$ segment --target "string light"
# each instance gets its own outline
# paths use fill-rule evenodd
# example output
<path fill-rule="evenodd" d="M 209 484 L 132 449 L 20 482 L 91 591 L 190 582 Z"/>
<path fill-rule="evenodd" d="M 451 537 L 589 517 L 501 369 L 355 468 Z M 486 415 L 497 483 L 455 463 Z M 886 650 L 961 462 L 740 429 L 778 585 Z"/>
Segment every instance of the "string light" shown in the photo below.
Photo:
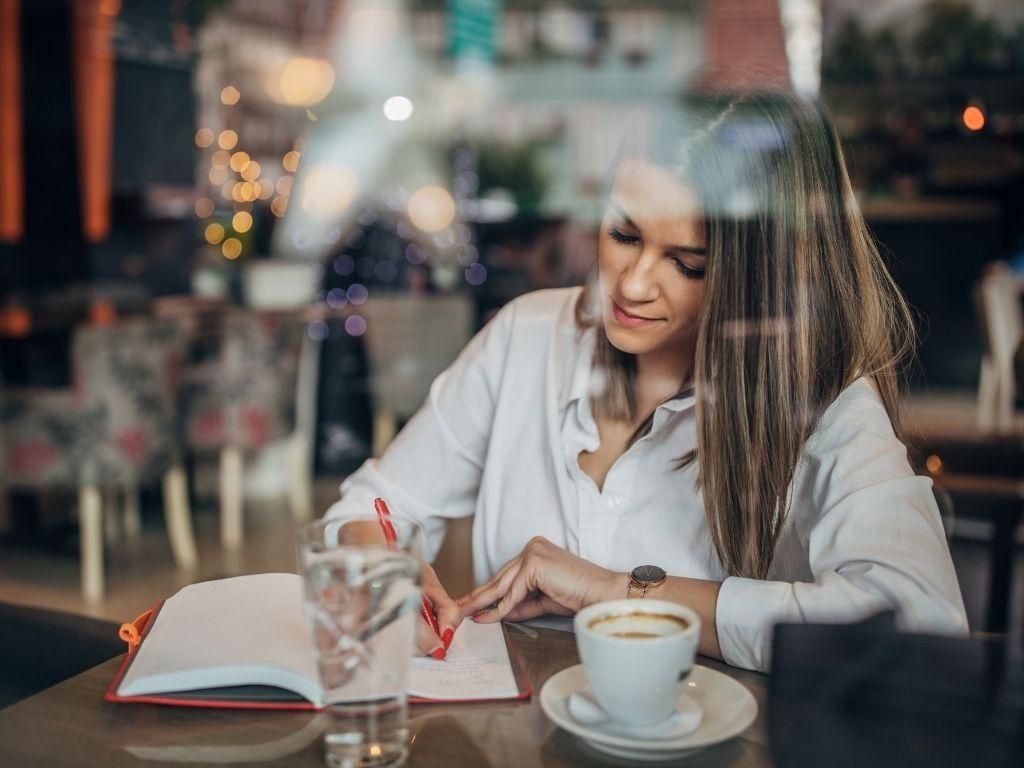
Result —
<path fill-rule="evenodd" d="M 214 201 L 208 197 L 201 197 L 195 202 L 194 209 L 197 217 L 203 219 L 207 218 L 212 215 L 215 208 Z"/>
<path fill-rule="evenodd" d="M 242 242 L 237 238 L 231 237 L 224 240 L 222 247 L 222 252 L 225 258 L 233 260 L 237 258 L 242 252 Z"/>
<path fill-rule="evenodd" d="M 222 89 L 220 95 L 220 99 L 223 104 L 230 106 L 234 105 L 240 100 L 240 93 L 233 85 L 229 85 Z"/>
<path fill-rule="evenodd" d="M 195 143 L 198 147 L 203 148 L 209 147 L 215 138 L 214 133 L 210 128 L 200 128 L 195 135 Z"/>
<path fill-rule="evenodd" d="M 230 166 L 233 171 L 241 172 L 250 161 L 249 155 L 243 151 L 238 151 L 231 155 L 230 160 Z"/>
<path fill-rule="evenodd" d="M 261 168 L 258 162 L 254 160 L 250 160 L 241 170 L 241 177 L 247 181 L 255 181 L 259 176 Z"/>
<path fill-rule="evenodd" d="M 219 134 L 218 139 L 218 145 L 221 149 L 230 150 L 236 146 L 238 141 L 238 136 L 236 132 L 230 129 L 226 129 Z"/>
<path fill-rule="evenodd" d="M 252 215 L 246 211 L 240 211 L 235 213 L 232 219 L 232 225 L 234 230 L 239 233 L 244 233 L 249 231 L 253 223 Z"/>
<path fill-rule="evenodd" d="M 293 150 L 285 154 L 282 160 L 282 164 L 285 170 L 293 174 L 297 169 L 301 156 L 300 152 Z"/>
<path fill-rule="evenodd" d="M 275 216 L 280 217 L 284 216 L 288 205 L 288 197 L 278 196 L 273 199 L 271 203 L 271 211 Z"/>
<path fill-rule="evenodd" d="M 221 242 L 224 238 L 225 232 L 224 227 L 220 224 L 215 222 L 207 225 L 204 234 L 206 241 L 211 244 L 215 245 Z"/>

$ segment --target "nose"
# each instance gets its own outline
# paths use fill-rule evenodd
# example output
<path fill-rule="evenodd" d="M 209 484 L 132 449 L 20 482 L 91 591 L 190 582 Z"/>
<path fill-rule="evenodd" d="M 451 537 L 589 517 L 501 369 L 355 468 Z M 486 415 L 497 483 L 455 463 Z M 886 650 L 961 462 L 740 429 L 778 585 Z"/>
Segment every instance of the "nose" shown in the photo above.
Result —
<path fill-rule="evenodd" d="M 618 286 L 620 295 L 627 300 L 638 303 L 650 302 L 657 298 L 658 288 L 654 273 L 654 267 L 657 263 L 657 258 L 648 248 L 638 254 L 626 267 L 620 275 Z"/>

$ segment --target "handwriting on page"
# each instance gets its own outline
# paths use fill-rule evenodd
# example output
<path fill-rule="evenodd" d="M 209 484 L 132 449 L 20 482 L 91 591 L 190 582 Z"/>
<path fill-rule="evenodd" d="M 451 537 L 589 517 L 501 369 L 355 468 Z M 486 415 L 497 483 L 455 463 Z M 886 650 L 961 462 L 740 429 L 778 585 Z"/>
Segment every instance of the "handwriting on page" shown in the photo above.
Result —
<path fill-rule="evenodd" d="M 427 698 L 457 700 L 515 697 L 518 692 L 500 625 L 478 625 L 465 621 L 458 631 L 445 661 L 438 661 L 428 658 L 415 658 L 410 673 L 410 693 Z"/>

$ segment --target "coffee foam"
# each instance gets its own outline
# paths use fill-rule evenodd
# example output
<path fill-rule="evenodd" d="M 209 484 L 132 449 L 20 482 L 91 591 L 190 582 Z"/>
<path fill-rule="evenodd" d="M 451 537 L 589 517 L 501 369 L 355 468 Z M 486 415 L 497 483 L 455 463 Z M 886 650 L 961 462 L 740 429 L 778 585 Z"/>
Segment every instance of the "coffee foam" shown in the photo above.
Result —
<path fill-rule="evenodd" d="M 649 639 L 663 637 L 684 632 L 689 626 L 689 622 L 684 618 L 670 614 L 661 614 L 637 611 L 639 612 L 612 614 L 594 617 L 587 625 L 589 629 L 603 635 L 615 636 L 627 639 Z"/>

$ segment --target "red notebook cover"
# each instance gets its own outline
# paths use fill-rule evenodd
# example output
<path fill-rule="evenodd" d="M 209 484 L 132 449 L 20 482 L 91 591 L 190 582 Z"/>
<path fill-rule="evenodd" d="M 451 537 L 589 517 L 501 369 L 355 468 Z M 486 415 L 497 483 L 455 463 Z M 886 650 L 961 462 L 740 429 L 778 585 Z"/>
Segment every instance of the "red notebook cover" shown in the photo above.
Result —
<path fill-rule="evenodd" d="M 237 692 L 238 698 L 217 698 L 215 691 L 224 689 L 209 689 L 211 691 L 172 693 L 131 696 L 120 696 L 116 691 L 142 643 L 146 638 L 158 615 L 163 604 L 161 599 L 149 610 L 131 622 L 121 625 L 118 635 L 128 644 L 128 651 L 104 695 L 106 701 L 121 703 L 144 703 L 177 706 L 214 708 L 315 711 L 320 709 L 310 702 L 288 691 L 288 696 L 294 696 L 296 700 L 287 700 L 277 697 L 260 699 L 256 697 L 246 698 L 246 688 L 254 693 L 268 690 L 262 686 L 240 686 L 230 689 Z M 506 646 L 519 693 L 516 697 L 490 700 L 450 700 L 428 699 L 410 696 L 408 702 L 415 704 L 446 703 L 480 703 L 488 701 L 519 701 L 528 699 L 532 694 L 532 688 L 523 670 L 521 662 L 510 640 L 507 627 L 503 627 Z"/>

